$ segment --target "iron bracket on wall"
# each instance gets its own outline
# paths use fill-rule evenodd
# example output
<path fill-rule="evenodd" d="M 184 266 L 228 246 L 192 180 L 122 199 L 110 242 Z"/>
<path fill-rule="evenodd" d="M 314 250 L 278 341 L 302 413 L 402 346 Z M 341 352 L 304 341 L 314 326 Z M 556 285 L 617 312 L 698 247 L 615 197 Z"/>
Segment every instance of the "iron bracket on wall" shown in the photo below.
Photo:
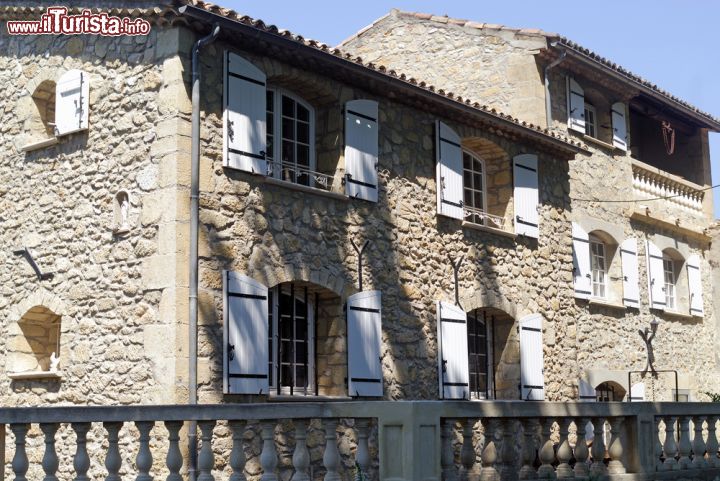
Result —
<path fill-rule="evenodd" d="M 464 257 L 460 256 L 456 262 L 453 258 L 449 255 L 449 259 L 452 267 L 453 268 L 454 278 L 455 302 L 456 306 L 461 307 L 459 300 L 459 284 L 458 277 L 459 269 L 463 261 Z"/>
<path fill-rule="evenodd" d="M 352 239 L 350 241 L 354 249 L 358 255 L 358 271 L 359 287 L 359 291 L 362 292 L 363 290 L 362 265 L 362 257 L 365 249 L 369 243 L 367 239 L 361 248 L 358 248 Z"/>
<path fill-rule="evenodd" d="M 50 272 L 43 273 L 40 269 L 27 247 L 23 247 L 22 249 L 17 249 L 13 251 L 13 254 L 24 257 L 28 262 L 35 272 L 39 280 L 48 280 L 53 278 L 54 274 Z"/>

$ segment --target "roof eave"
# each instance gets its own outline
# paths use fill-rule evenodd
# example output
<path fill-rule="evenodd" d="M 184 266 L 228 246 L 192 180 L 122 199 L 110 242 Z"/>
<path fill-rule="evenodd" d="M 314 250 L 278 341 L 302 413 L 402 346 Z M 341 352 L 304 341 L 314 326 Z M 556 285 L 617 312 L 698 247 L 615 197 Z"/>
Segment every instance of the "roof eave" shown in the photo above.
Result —
<path fill-rule="evenodd" d="M 716 132 L 720 132 L 720 122 L 706 116 L 647 86 L 621 73 L 580 51 L 573 46 L 568 44 L 557 38 L 548 43 L 555 49 L 566 51 L 572 57 L 581 61 L 587 65 L 602 70 L 604 74 L 610 75 L 615 79 L 638 90 L 662 103 L 671 105 L 672 107 L 695 120 L 704 127 Z"/>
<path fill-rule="evenodd" d="M 364 65 L 309 46 L 283 36 L 264 31 L 255 27 L 192 5 L 183 5 L 178 10 L 181 15 L 186 15 L 209 25 L 217 24 L 226 29 L 257 38 L 280 47 L 296 50 L 300 50 L 305 54 L 318 60 L 330 63 L 336 67 L 345 69 L 351 72 L 392 86 L 401 90 L 411 92 L 428 100 L 463 113 L 469 114 L 477 117 L 500 128 L 521 134 L 532 140 L 548 145 L 567 154 L 571 157 L 578 153 L 589 153 L 588 149 L 584 146 L 571 143 L 540 130 L 521 125 L 503 116 L 482 110 L 470 104 L 453 99 L 389 74 L 369 68 Z"/>

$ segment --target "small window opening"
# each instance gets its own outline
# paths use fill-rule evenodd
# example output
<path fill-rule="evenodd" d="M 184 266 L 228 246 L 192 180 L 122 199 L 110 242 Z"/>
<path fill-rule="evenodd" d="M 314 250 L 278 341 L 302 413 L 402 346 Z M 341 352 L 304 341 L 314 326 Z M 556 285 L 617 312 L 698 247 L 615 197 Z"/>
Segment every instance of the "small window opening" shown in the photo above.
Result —
<path fill-rule="evenodd" d="M 597 117 L 596 108 L 591 104 L 585 102 L 584 109 L 585 127 L 585 131 L 586 135 L 597 138 Z"/>

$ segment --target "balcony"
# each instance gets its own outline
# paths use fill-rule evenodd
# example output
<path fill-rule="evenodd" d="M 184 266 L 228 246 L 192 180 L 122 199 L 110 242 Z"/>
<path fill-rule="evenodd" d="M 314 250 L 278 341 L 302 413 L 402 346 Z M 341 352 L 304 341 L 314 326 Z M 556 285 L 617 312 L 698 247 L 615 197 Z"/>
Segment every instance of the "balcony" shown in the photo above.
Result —
<path fill-rule="evenodd" d="M 667 228 L 685 230 L 687 234 L 695 236 L 702 235 L 712 218 L 712 194 L 703 187 L 673 174 L 664 171 L 632 158 L 632 182 L 634 198 L 641 202 L 637 202 L 633 216 L 640 220 L 649 221 L 655 224 L 662 224 Z"/>
<path fill-rule="evenodd" d="M 198 481 L 259 479 L 266 480 L 363 480 L 414 481 L 418 480 L 613 479 L 621 480 L 660 479 L 714 479 L 720 472 L 716 426 L 720 416 L 720 403 L 593 403 L 418 401 L 379 401 L 367 402 L 268 403 L 227 405 L 19 408 L 0 408 L 0 450 L 4 460 L 11 460 L 0 473 L 0 480 L 11 473 L 17 481 L 29 479 L 72 479 L 82 481 L 92 479 L 149 481 L 162 478 L 172 481 L 185 479 L 188 460 L 185 439 L 180 433 L 190 420 L 198 422 L 200 443 L 197 459 Z M 10 425 L 7 446 L 4 425 Z"/>

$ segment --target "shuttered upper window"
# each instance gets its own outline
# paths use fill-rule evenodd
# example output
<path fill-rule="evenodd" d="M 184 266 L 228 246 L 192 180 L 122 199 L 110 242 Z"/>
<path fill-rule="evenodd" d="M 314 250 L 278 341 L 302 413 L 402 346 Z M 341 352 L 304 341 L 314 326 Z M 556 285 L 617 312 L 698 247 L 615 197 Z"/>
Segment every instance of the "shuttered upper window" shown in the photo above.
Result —
<path fill-rule="evenodd" d="M 486 225 L 487 218 L 486 213 L 485 186 L 485 168 L 483 160 L 479 157 L 464 149 L 463 154 L 464 203 L 466 215 L 465 220 L 474 223 L 482 225 Z"/>
<path fill-rule="evenodd" d="M 313 173 L 315 169 L 314 134 L 315 125 L 314 112 L 311 106 L 298 97 L 286 91 L 279 89 L 269 89 L 266 95 L 267 143 L 266 156 L 268 160 L 268 175 L 286 181 L 308 186 L 315 186 L 316 179 Z"/>
<path fill-rule="evenodd" d="M 585 134 L 593 137 L 597 137 L 597 113 L 595 107 L 591 104 L 585 103 L 584 107 L 585 129 Z"/>
<path fill-rule="evenodd" d="M 675 286 L 676 282 L 674 263 L 673 259 L 667 255 L 663 255 L 664 291 L 665 289 L 665 307 L 668 309 L 676 309 L 676 290 Z"/>
<path fill-rule="evenodd" d="M 600 298 L 606 298 L 608 288 L 607 283 L 608 279 L 606 257 L 606 251 L 605 244 L 596 235 L 590 235 L 590 255 L 592 278 L 592 296 Z"/>

